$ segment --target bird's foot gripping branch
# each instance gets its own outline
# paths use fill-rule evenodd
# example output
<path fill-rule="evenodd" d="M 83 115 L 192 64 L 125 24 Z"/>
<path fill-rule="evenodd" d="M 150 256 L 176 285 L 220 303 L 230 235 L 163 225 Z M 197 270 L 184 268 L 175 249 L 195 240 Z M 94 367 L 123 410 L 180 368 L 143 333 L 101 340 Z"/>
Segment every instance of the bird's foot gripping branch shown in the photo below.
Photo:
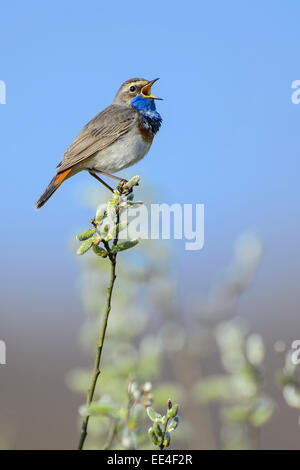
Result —
<path fill-rule="evenodd" d="M 133 198 L 134 196 L 132 190 L 134 186 L 138 185 L 139 177 L 135 175 L 129 182 L 125 182 L 116 189 L 113 196 L 108 202 L 106 206 L 102 206 L 97 212 L 95 218 L 90 220 L 92 227 L 76 237 L 82 242 L 77 251 L 77 255 L 81 255 L 92 249 L 97 256 L 110 259 L 114 263 L 118 252 L 131 248 L 137 244 L 139 240 L 128 240 L 119 244 L 119 232 L 125 228 L 127 221 L 120 222 L 121 212 L 134 205 Z"/>
<path fill-rule="evenodd" d="M 123 241 L 119 244 L 119 233 L 127 222 L 120 222 L 121 212 L 136 203 L 132 202 L 134 196 L 132 190 L 134 186 L 138 185 L 139 177 L 137 176 L 119 186 L 114 192 L 113 196 L 106 205 L 101 207 L 97 212 L 95 218 L 90 221 L 93 226 L 77 237 L 81 244 L 76 253 L 82 255 L 88 251 L 91 250 L 98 256 L 107 260 L 110 264 L 110 279 L 107 291 L 105 310 L 104 315 L 99 334 L 96 357 L 90 385 L 87 392 L 86 405 L 88 406 L 92 403 L 97 382 L 100 371 L 100 365 L 101 357 L 109 315 L 111 308 L 111 302 L 113 289 L 116 277 L 116 262 L 118 253 L 131 248 L 137 244 L 138 240 L 134 239 Z M 79 450 L 83 448 L 87 433 L 89 419 L 89 415 L 85 415 L 83 419 L 81 433 L 78 448 Z"/>

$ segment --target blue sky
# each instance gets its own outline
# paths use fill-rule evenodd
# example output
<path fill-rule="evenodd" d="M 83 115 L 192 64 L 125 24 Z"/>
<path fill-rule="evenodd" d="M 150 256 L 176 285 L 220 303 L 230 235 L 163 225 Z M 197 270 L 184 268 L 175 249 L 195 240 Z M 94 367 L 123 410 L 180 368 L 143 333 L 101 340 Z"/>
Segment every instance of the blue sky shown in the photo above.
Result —
<path fill-rule="evenodd" d="M 142 177 L 136 198 L 143 199 L 149 184 L 153 187 L 155 202 L 203 203 L 205 207 L 205 246 L 200 252 L 186 252 L 182 243 L 176 241 L 173 264 L 183 304 L 188 304 L 194 296 L 203 295 L 231 262 L 235 240 L 245 232 L 258 233 L 264 241 L 265 251 L 260 269 L 253 284 L 238 303 L 238 311 L 249 320 L 251 330 L 262 333 L 267 342 L 267 360 L 275 362 L 271 344 L 282 338 L 289 344 L 299 337 L 300 228 L 299 205 L 300 105 L 291 104 L 292 82 L 300 78 L 300 2 L 295 0 L 243 0 L 145 1 L 139 2 L 80 0 L 23 1 L 9 0 L 0 5 L 1 78 L 7 85 L 7 104 L 0 106 L 1 198 L 0 339 L 6 339 L 8 366 L 1 369 L 2 406 L 0 412 L 6 430 L 11 422 L 18 423 L 18 442 L 27 448 L 51 446 L 58 439 L 54 403 L 74 409 L 74 434 L 77 404 L 68 391 L 62 392 L 65 374 L 73 365 L 82 364 L 85 358 L 78 345 L 78 330 L 86 318 L 78 287 L 81 270 L 71 242 L 94 213 L 94 208 L 85 204 L 87 191 L 98 188 L 97 183 L 86 173 L 79 174 L 65 183 L 40 212 L 33 210 L 34 203 L 51 178 L 64 152 L 84 125 L 111 102 L 121 83 L 131 77 L 161 78 L 155 86 L 155 95 L 165 97 L 157 106 L 164 120 L 150 152 L 143 161 L 121 174 L 128 177 L 138 174 Z M 72 439 L 67 419 L 62 421 L 64 439 Z M 278 443 L 282 433 L 279 425 Z"/>
<path fill-rule="evenodd" d="M 33 211 L 34 202 L 52 177 L 56 166 L 66 149 L 85 123 L 111 102 L 120 84 L 130 77 L 162 78 L 155 86 L 155 93 L 165 99 L 157 104 L 164 121 L 150 152 L 142 162 L 125 172 L 125 176 L 139 174 L 163 195 L 161 202 L 205 203 L 206 245 L 200 253 L 181 253 L 184 270 L 196 269 L 209 279 L 218 267 L 229 262 L 234 241 L 239 234 L 251 230 L 259 232 L 266 241 L 266 275 L 272 273 L 269 281 L 280 283 L 281 276 L 296 272 L 298 263 L 299 199 L 300 107 L 291 103 L 292 81 L 300 78 L 299 61 L 299 1 L 235 1 L 143 2 L 57 1 L 49 2 L 13 1 L 1 5 L 0 41 L 2 46 L 0 77 L 7 85 L 7 105 L 0 105 L 1 153 L 2 170 L 0 203 L 4 241 L 1 248 L 5 282 L 12 288 L 16 281 L 33 298 L 36 282 L 46 293 L 48 281 L 60 283 L 70 276 L 69 290 L 75 276 L 72 257 L 67 249 L 69 238 L 92 216 L 92 209 L 85 207 L 80 198 L 87 186 L 96 184 L 87 173 L 81 173 L 67 182 L 40 212 Z M 141 183 L 138 198 L 143 198 L 143 187 Z"/>

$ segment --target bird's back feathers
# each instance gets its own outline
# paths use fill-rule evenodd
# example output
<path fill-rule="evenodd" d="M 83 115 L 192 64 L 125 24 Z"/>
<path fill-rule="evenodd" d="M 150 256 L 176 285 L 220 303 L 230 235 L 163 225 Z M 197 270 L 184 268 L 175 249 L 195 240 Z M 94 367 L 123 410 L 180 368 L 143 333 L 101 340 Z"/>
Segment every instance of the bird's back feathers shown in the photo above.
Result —
<path fill-rule="evenodd" d="M 122 135 L 128 132 L 136 123 L 138 119 L 138 114 L 136 110 L 131 107 L 113 104 L 108 107 L 101 112 L 86 125 L 65 153 L 62 162 L 58 165 L 60 173 L 90 157 L 99 151 L 104 149 L 110 145 Z"/>

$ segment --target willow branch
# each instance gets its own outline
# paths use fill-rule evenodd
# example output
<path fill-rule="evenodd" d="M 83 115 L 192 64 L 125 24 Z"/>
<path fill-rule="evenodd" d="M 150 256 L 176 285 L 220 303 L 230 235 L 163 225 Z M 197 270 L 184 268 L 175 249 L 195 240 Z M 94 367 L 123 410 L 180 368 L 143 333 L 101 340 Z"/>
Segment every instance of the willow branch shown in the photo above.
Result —
<path fill-rule="evenodd" d="M 100 366 L 102 351 L 104 343 L 110 310 L 111 310 L 111 302 L 114 284 L 116 277 L 116 261 L 117 253 L 112 253 L 108 243 L 105 243 L 105 247 L 108 253 L 108 257 L 110 262 L 110 279 L 107 291 L 106 303 L 104 316 L 101 327 L 97 347 L 97 352 L 93 372 L 89 389 L 87 394 L 86 405 L 88 406 L 92 403 L 96 386 L 100 372 Z M 82 450 L 88 433 L 89 413 L 84 418 L 82 423 L 80 439 L 79 438 L 78 450 Z M 119 208 L 117 205 L 116 212 L 116 224 L 119 224 Z M 118 244 L 118 229 L 112 245 L 115 246 Z"/>

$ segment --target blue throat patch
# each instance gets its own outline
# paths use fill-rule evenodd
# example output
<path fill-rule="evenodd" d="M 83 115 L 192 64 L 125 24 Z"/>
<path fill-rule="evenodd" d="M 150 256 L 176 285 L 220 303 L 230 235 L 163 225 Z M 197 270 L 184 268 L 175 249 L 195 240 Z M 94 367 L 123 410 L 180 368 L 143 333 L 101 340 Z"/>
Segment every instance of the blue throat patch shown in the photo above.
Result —
<path fill-rule="evenodd" d="M 132 106 L 138 111 L 142 114 L 149 124 L 153 133 L 156 134 L 161 126 L 162 119 L 159 113 L 157 112 L 155 104 L 155 100 L 151 98 L 146 98 L 140 95 L 139 95 L 134 98 L 131 101 Z"/>

